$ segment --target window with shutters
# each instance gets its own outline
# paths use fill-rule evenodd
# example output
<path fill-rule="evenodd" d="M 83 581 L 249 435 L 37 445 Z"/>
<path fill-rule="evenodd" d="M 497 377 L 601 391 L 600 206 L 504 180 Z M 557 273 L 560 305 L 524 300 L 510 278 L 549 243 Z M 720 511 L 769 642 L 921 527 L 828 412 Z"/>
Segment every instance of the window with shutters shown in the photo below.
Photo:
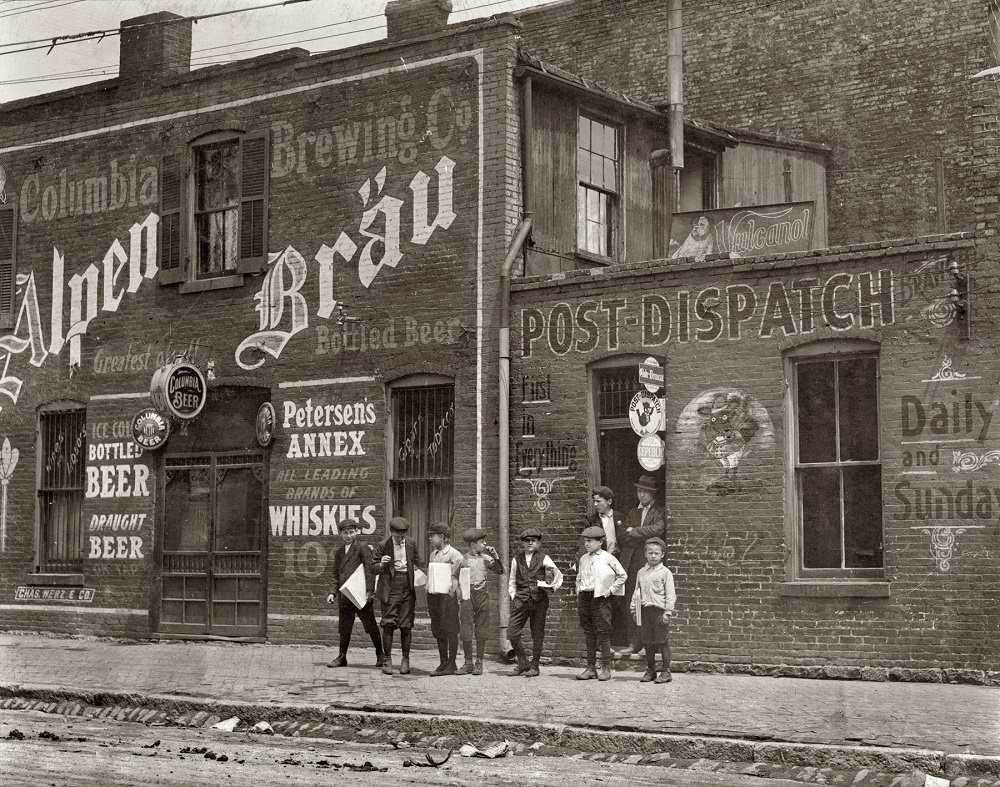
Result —
<path fill-rule="evenodd" d="M 238 274 L 258 272 L 267 268 L 267 203 L 269 148 L 267 132 L 236 134 L 229 132 L 215 132 L 196 139 L 187 151 L 168 154 L 163 157 L 161 180 L 160 284 L 192 282 L 232 277 L 234 286 L 243 283 Z"/>
<path fill-rule="evenodd" d="M 0 327 L 11 328 L 14 321 L 14 303 L 16 268 L 16 244 L 17 216 L 15 204 L 11 201 L 8 205 L 0 205 Z"/>
<path fill-rule="evenodd" d="M 85 540 L 83 511 L 86 455 L 86 410 L 76 403 L 67 402 L 50 406 L 41 412 L 39 425 L 40 459 L 38 492 L 39 500 L 39 567 L 42 572 L 72 572 L 82 570 Z"/>

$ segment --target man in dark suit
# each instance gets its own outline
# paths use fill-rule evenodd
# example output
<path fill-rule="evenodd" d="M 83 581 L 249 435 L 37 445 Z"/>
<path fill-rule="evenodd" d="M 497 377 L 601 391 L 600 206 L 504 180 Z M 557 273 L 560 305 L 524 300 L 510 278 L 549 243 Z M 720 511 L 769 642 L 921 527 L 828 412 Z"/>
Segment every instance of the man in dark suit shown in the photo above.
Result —
<path fill-rule="evenodd" d="M 333 591 L 327 597 L 327 603 L 338 602 L 339 655 L 327 666 L 332 667 L 347 667 L 347 654 L 351 638 L 355 617 L 359 617 L 376 651 L 376 667 L 382 667 L 384 660 L 382 642 L 375 616 L 373 603 L 375 586 L 375 575 L 371 548 L 357 540 L 358 524 L 355 520 L 341 523 L 340 531 L 344 544 L 343 548 L 337 548 L 333 558 Z M 351 578 L 360 566 L 362 568 L 364 579 L 365 605 L 359 609 L 351 598 L 340 589 Z"/>
<path fill-rule="evenodd" d="M 666 541 L 666 521 L 663 511 L 652 502 L 658 487 L 656 479 L 651 476 L 643 475 L 638 480 L 635 485 L 639 505 L 629 511 L 624 525 L 618 528 L 619 559 L 628 574 L 624 599 L 630 600 L 635 588 L 637 573 L 645 563 L 644 546 L 647 538 L 658 537 Z M 628 656 L 642 651 L 641 632 L 629 615 L 629 632 L 630 646 L 619 652 L 618 656 Z"/>
<path fill-rule="evenodd" d="M 385 675 L 393 674 L 391 654 L 395 629 L 399 628 L 402 653 L 399 669 L 399 674 L 410 674 L 409 658 L 416 599 L 414 573 L 420 562 L 415 541 L 406 535 L 410 525 L 405 517 L 393 517 L 389 524 L 391 535 L 380 547 L 376 572 L 381 576 L 377 593 L 382 608 L 382 640 L 385 657 L 382 670 Z"/>

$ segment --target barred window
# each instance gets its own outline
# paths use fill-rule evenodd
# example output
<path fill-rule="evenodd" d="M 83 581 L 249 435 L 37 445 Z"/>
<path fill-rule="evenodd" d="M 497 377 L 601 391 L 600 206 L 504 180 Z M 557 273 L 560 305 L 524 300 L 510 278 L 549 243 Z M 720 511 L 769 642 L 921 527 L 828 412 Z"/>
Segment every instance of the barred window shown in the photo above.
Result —
<path fill-rule="evenodd" d="M 86 427 L 86 410 L 79 406 L 43 411 L 40 417 L 40 450 L 41 460 L 39 484 L 40 526 L 39 562 L 41 570 L 55 572 L 82 571 L 85 538 L 82 511 L 85 489 Z"/>

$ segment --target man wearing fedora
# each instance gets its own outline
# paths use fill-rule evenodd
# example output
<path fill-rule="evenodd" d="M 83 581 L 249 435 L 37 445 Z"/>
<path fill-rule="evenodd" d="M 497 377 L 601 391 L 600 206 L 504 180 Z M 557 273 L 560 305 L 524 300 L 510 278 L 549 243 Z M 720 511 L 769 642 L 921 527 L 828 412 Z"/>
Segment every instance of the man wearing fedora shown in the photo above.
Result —
<path fill-rule="evenodd" d="M 410 674 L 409 660 L 415 608 L 415 570 L 420 562 L 415 541 L 406 535 L 409 528 L 408 520 L 403 517 L 394 517 L 389 522 L 390 536 L 380 547 L 376 571 L 382 578 L 378 585 L 377 595 L 382 608 L 382 641 L 384 653 L 383 673 L 389 675 L 394 674 L 391 655 L 395 629 L 399 629 L 402 655 L 399 667 L 400 674 Z"/>
<path fill-rule="evenodd" d="M 629 511 L 624 525 L 620 527 L 617 540 L 620 552 L 619 558 L 628 575 L 625 591 L 622 603 L 627 605 L 634 592 L 638 572 L 645 563 L 644 546 L 647 539 L 657 537 L 666 541 L 666 520 L 663 511 L 652 502 L 659 485 L 654 477 L 642 474 L 634 485 L 639 505 Z M 627 606 L 625 613 L 629 621 L 628 625 L 630 646 L 618 652 L 618 656 L 628 656 L 642 651 L 641 631 L 627 611 Z"/>

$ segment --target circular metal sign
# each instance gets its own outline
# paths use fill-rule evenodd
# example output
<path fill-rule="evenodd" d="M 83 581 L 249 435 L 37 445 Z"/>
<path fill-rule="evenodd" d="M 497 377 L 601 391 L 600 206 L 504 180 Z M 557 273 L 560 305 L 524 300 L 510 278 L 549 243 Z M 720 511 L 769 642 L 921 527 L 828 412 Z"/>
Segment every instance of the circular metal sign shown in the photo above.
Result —
<path fill-rule="evenodd" d="M 658 397 L 646 391 L 638 391 L 632 399 L 629 406 L 629 421 L 634 432 L 640 436 L 655 434 L 660 429 L 662 421 L 662 402 Z"/>
<path fill-rule="evenodd" d="M 664 453 L 664 442 L 658 435 L 646 435 L 640 439 L 637 449 L 637 457 L 640 464 L 644 469 L 651 472 L 659 469 L 663 465 Z"/>
<path fill-rule="evenodd" d="M 191 363 L 179 362 L 159 368 L 153 375 L 151 383 L 151 397 L 155 407 L 160 410 L 168 412 L 183 420 L 193 419 L 201 412 L 207 402 L 207 383 L 201 371 Z"/>
<path fill-rule="evenodd" d="M 169 420 L 161 413 L 154 409 L 150 408 L 142 411 L 135 415 L 132 421 L 132 438 L 143 450 L 155 450 L 163 446 L 169 437 L 170 431 Z"/>
<path fill-rule="evenodd" d="M 664 387 L 664 370 L 655 357 L 647 357 L 639 367 L 639 380 L 649 392 L 654 394 Z"/>
<path fill-rule="evenodd" d="M 274 439 L 275 434 L 276 412 L 271 402 L 265 402 L 259 407 L 256 418 L 256 437 L 259 445 L 265 448 L 271 445 Z"/>

